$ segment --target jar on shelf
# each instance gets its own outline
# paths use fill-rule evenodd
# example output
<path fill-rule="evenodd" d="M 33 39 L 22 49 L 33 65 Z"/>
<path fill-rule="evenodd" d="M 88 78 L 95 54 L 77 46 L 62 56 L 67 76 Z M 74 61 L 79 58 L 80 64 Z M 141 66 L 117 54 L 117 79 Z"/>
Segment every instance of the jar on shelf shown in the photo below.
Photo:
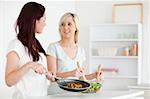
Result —
<path fill-rule="evenodd" d="M 138 49 L 137 45 L 138 46 L 137 44 L 133 44 L 133 56 L 137 56 L 138 52 L 138 50 L 136 49 Z"/>
<path fill-rule="evenodd" d="M 129 52 L 129 47 L 126 47 L 124 50 L 123 55 L 125 56 L 129 56 L 130 55 Z"/>

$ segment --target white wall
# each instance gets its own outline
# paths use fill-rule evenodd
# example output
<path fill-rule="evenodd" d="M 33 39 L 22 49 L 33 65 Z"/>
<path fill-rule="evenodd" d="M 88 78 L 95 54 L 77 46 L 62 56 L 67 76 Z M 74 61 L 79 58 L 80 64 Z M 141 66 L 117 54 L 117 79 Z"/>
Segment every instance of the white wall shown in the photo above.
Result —
<path fill-rule="evenodd" d="M 5 67 L 6 55 L 5 57 L 7 48 L 9 42 L 16 37 L 16 34 L 14 30 L 14 25 L 17 18 L 19 14 L 21 9 L 23 6 L 27 1 L 0 1 L 0 41 L 1 39 L 0 44 L 1 48 L 0 49 L 0 86 L 0 97 L 4 97 L 2 98 L 5 99 L 5 97 L 10 97 L 12 93 L 13 90 L 5 85 L 4 78 Z M 71 1 L 52 1 L 38 2 L 44 5 L 46 9 L 46 22 L 47 22 L 46 26 L 43 31 L 43 33 L 42 35 L 38 35 L 38 38 L 42 44 L 45 50 L 48 46 L 49 43 L 59 40 L 59 34 L 57 30 L 58 30 L 58 22 L 60 18 L 64 13 L 69 11 L 74 12 L 75 8 L 75 4 L 73 0 Z"/>
<path fill-rule="evenodd" d="M 148 64 L 147 68 L 148 72 L 147 70 L 148 74 L 148 77 L 147 75 L 148 79 L 148 84 L 150 84 L 150 1 L 148 1 L 148 18 L 147 16 L 148 23 L 148 27 L 147 25 L 148 30 L 147 35 L 148 33 L 148 39 L 149 37 L 148 42 L 148 50 L 147 48 L 148 51 L 148 55 L 147 53 L 148 57 Z"/>
<path fill-rule="evenodd" d="M 3 38 L 3 26 L 4 25 L 0 24 L 0 28 L 1 26 L 0 31 L 0 41 L 1 39 L 0 44 L 2 46 Z M 2 72 L 2 61 L 1 56 L 0 58 L 0 72 Z M 3 5 L 1 1 L 0 2 L 0 12 L 3 12 L 2 7 L 3 9 Z M 0 19 L 1 23 L 3 23 L 3 19 L 2 21 L 3 17 L 4 16 L 0 15 Z M 3 48 L 1 47 L 0 48 L 0 56 L 2 55 L 3 51 L 2 53 Z M 0 81 L 1 81 L 2 81 L 2 77 L 0 77 Z M 1 85 L 3 84 L 0 82 L 0 86 Z"/>

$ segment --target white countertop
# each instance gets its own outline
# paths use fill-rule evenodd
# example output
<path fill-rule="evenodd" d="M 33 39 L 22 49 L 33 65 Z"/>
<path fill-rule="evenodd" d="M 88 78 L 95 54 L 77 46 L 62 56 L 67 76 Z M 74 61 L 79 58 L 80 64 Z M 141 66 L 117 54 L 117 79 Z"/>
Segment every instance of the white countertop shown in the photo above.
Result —
<path fill-rule="evenodd" d="M 82 94 L 84 93 L 69 92 L 68 92 L 61 94 L 51 95 L 43 97 L 28 97 L 25 99 L 71 99 L 69 98 L 74 99 L 92 99 L 90 98 L 99 99 L 144 99 L 142 98 L 132 98 L 138 96 L 145 94 L 144 93 L 144 91 L 139 91 L 131 90 L 127 91 L 100 91 L 96 93 L 89 93 L 91 94 L 87 93 Z"/>

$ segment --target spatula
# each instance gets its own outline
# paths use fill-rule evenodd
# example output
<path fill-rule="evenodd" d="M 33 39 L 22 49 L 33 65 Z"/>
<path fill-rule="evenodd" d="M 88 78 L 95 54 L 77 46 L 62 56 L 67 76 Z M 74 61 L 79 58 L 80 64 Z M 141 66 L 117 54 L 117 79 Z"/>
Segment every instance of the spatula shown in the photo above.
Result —
<path fill-rule="evenodd" d="M 79 62 L 77 62 L 77 67 L 80 71 L 81 69 L 82 74 L 83 73 L 82 78 L 83 76 L 83 80 L 87 82 L 88 81 L 83 72 L 83 68 L 80 66 Z"/>
<path fill-rule="evenodd" d="M 101 64 L 100 66 L 99 64 L 97 71 L 97 75 L 96 79 L 98 83 L 99 81 L 100 83 L 101 79 L 100 77 L 101 73 L 100 74 L 99 76 L 99 70 L 101 72 L 102 68 Z"/>

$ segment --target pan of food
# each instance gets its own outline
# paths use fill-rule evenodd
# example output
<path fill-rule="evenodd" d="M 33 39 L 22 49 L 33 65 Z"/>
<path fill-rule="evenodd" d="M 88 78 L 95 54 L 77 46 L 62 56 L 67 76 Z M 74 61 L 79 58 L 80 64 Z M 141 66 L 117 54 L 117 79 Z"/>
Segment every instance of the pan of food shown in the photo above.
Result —
<path fill-rule="evenodd" d="M 85 76 L 86 75 L 82 75 L 83 79 L 84 80 L 72 79 L 64 79 L 56 77 L 54 77 L 54 79 L 57 83 L 60 88 L 67 91 L 76 92 L 91 93 L 98 91 L 101 87 L 101 84 L 99 83 L 92 83 L 88 82 L 88 81 Z M 81 68 L 77 62 L 77 64 L 78 68 L 82 69 Z M 45 74 L 46 76 L 48 72 L 46 72 Z M 97 81 L 99 82 L 98 79 Z M 100 78 L 99 76 L 98 78 Z M 100 67 L 99 68 L 100 70 Z"/>
<path fill-rule="evenodd" d="M 90 83 L 88 83 L 86 78 L 84 74 L 83 76 L 83 80 L 71 79 L 60 79 L 60 80 L 55 78 L 55 81 L 57 81 L 57 83 L 61 89 L 67 90 L 68 91 L 77 92 L 81 92 L 87 90 L 89 87 L 90 89 Z M 77 62 L 77 68 L 81 71 L 83 71 L 79 64 L 79 62 Z"/>
<path fill-rule="evenodd" d="M 59 79 L 55 77 L 55 81 L 57 81 L 58 86 L 62 89 L 69 91 L 76 92 L 90 93 L 94 93 L 100 90 L 101 88 L 101 84 L 98 82 L 100 82 L 100 78 L 99 73 L 96 74 L 98 74 L 96 80 L 98 81 L 94 82 L 90 82 L 86 79 L 85 75 L 82 75 L 83 80 L 71 79 Z M 82 71 L 83 71 L 81 67 L 77 61 L 77 67 Z M 101 70 L 101 66 L 102 65 L 98 66 L 98 72 L 100 72 Z"/>
<path fill-rule="evenodd" d="M 81 92 L 87 90 L 89 87 L 90 89 L 90 83 L 89 83 L 86 81 L 75 79 L 63 79 L 58 77 L 54 77 L 54 81 L 56 81 L 56 82 L 61 89 L 74 92 Z M 47 76 L 50 75 L 52 76 L 52 74 L 49 74 L 49 72 L 45 70 L 44 76 L 45 75 Z"/>
<path fill-rule="evenodd" d="M 89 87 L 90 89 L 90 83 L 89 83 L 85 81 L 74 79 L 59 79 L 55 78 L 55 82 L 56 80 L 58 85 L 61 89 L 74 92 L 81 92 L 87 90 Z"/>

